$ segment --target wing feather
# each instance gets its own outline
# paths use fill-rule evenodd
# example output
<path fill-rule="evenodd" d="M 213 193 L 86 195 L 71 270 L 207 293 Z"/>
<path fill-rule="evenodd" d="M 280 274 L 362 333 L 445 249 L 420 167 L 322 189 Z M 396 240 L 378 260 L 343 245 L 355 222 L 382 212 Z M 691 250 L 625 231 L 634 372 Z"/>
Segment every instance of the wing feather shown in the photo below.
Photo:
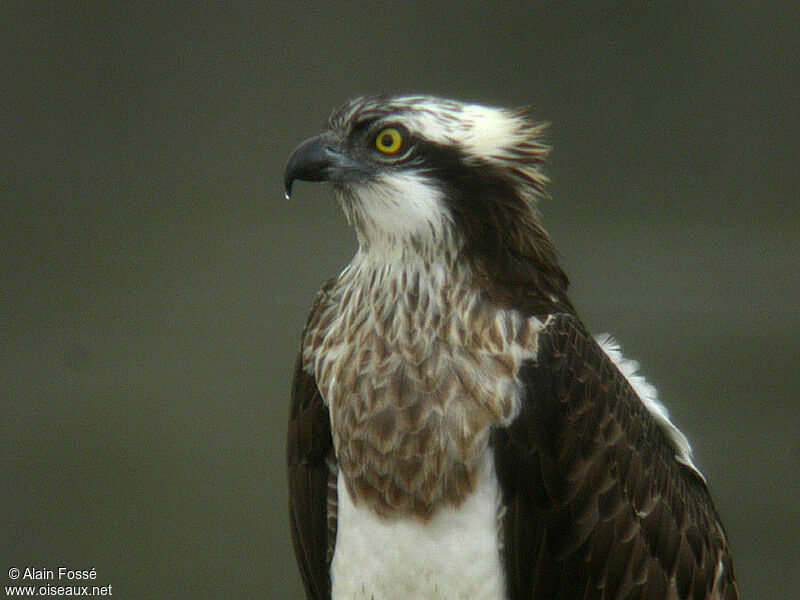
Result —
<path fill-rule="evenodd" d="M 329 569 L 335 535 L 335 514 L 329 514 L 331 508 L 335 510 L 335 498 L 331 498 L 331 480 L 335 475 L 335 463 L 328 411 L 319 391 L 314 377 L 303 369 L 302 348 L 295 369 L 287 436 L 287 463 L 290 524 L 295 553 L 308 600 L 330 600 L 330 578 Z M 314 317 L 324 294 L 324 288 L 309 318 L 309 323 Z"/>
<path fill-rule="evenodd" d="M 511 600 L 601 598 L 606 600 L 644 598 L 651 600 L 678 598 L 689 600 L 738 598 L 726 537 L 704 482 L 690 468 L 675 459 L 674 443 L 633 390 L 630 383 L 573 315 L 561 314 L 550 317 L 541 333 L 536 361 L 526 365 L 520 375 L 527 388 L 521 414 L 507 429 L 496 432 L 494 443 L 498 472 L 505 495 L 504 557 Z"/>

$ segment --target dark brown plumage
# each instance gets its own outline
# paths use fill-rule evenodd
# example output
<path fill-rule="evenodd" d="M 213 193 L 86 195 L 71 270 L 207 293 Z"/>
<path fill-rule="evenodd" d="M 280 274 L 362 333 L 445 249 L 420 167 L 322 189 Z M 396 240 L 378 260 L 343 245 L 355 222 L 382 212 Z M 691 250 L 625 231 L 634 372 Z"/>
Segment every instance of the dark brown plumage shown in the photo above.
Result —
<path fill-rule="evenodd" d="M 524 378 L 527 386 L 523 412 L 507 430 L 496 430 L 495 444 L 498 469 L 506 495 L 505 554 L 511 600 L 590 598 L 631 599 L 679 598 L 689 600 L 715 598 L 729 600 L 738 597 L 727 540 L 704 482 L 691 470 L 674 460 L 674 449 L 622 375 L 576 318 L 559 314 L 549 321 L 541 335 L 536 364 L 527 364 Z"/>
<path fill-rule="evenodd" d="M 289 495 L 289 511 L 291 530 L 295 553 L 307 595 L 308 600 L 330 600 L 330 553 L 334 545 L 329 532 L 328 497 L 328 486 L 333 473 L 329 462 L 333 460 L 333 449 L 328 412 L 314 378 L 302 369 L 302 351 L 297 360 L 292 388 L 290 412 L 287 435 L 287 464 Z M 323 287 L 311 315 L 315 313 L 320 298 L 329 286 L 330 282 Z"/>

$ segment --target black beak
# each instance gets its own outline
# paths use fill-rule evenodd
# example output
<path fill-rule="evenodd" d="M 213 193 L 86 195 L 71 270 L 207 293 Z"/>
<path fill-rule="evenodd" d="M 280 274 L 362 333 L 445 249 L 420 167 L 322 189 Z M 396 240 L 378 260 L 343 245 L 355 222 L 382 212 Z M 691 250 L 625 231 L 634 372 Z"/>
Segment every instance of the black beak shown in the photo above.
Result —
<path fill-rule="evenodd" d="M 294 180 L 313 181 L 340 180 L 346 173 L 358 170 L 358 165 L 346 156 L 340 142 L 334 134 L 328 132 L 307 140 L 296 148 L 289 159 L 285 172 L 284 182 L 286 199 L 290 199 Z"/>

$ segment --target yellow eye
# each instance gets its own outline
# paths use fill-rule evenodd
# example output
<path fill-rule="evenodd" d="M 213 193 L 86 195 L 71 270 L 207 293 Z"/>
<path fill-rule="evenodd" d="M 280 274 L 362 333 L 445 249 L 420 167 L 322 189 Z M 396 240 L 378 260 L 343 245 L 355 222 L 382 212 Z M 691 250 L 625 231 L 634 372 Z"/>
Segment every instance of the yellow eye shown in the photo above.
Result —
<path fill-rule="evenodd" d="M 388 128 L 381 131 L 377 136 L 375 143 L 378 150 L 385 154 L 395 154 L 399 151 L 403 144 L 402 136 L 398 130 L 393 128 Z"/>

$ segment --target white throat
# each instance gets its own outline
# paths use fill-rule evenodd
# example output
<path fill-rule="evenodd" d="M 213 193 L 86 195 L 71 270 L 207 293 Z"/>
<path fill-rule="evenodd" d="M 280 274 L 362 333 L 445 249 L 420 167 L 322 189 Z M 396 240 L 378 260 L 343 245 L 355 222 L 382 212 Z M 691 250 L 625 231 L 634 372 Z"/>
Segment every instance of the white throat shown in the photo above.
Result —
<path fill-rule="evenodd" d="M 348 220 L 355 229 L 361 251 L 393 258 L 407 257 L 411 253 L 431 253 L 444 242 L 449 244 L 453 234 L 453 223 L 442 192 L 427 176 L 419 172 L 404 171 L 385 173 L 377 180 L 338 190 L 337 196 Z"/>

